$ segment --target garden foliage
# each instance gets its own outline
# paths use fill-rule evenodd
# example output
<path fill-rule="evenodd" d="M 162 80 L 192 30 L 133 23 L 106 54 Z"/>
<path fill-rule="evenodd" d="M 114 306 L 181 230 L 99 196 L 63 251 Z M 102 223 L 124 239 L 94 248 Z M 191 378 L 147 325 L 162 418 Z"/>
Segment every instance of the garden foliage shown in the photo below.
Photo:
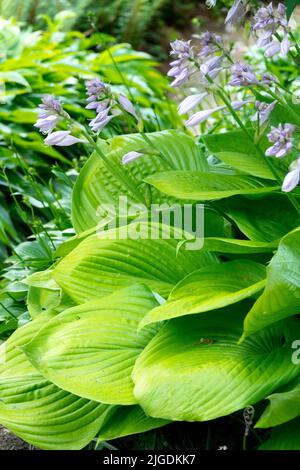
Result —
<path fill-rule="evenodd" d="M 61 102 L 53 96 L 44 97 L 36 125 L 44 134 L 46 146 L 33 134 L 41 150 L 30 149 L 30 157 L 63 148 L 60 154 L 69 161 L 73 149 L 86 148 L 92 153 L 79 173 L 72 191 L 71 220 L 75 235 L 69 229 L 65 241 L 49 248 L 53 263 L 35 267 L 35 272 L 18 279 L 26 289 L 30 321 L 17 329 L 1 347 L 0 364 L 0 423 L 28 442 L 42 449 L 81 449 L 94 439 L 100 442 L 161 427 L 173 421 L 209 421 L 245 410 L 252 418 L 246 422 L 246 438 L 251 426 L 260 429 L 273 428 L 269 440 L 265 434 L 261 449 L 300 449 L 299 416 L 300 363 L 299 359 L 300 335 L 300 207 L 299 106 L 295 77 L 299 72 L 300 51 L 296 31 L 289 26 L 285 7 L 281 5 L 258 10 L 251 22 L 259 48 L 251 50 L 253 64 L 236 60 L 220 36 L 205 33 L 192 42 L 179 40 L 172 43 L 171 79 L 173 87 L 179 87 L 187 97 L 179 105 L 179 115 L 186 115 L 185 130 L 180 118 L 166 117 L 167 103 L 149 118 L 149 108 L 158 98 L 165 81 L 148 65 L 148 56 L 128 50 L 128 46 L 115 46 L 116 61 L 107 52 L 86 54 L 93 39 L 77 39 L 87 45 L 83 55 L 77 43 L 71 47 L 69 71 L 80 78 L 64 84 L 66 63 L 57 62 L 57 51 L 48 52 L 53 58 L 47 68 L 56 85 L 42 91 L 60 96 Z M 154 222 L 149 217 L 149 209 L 154 204 L 190 206 L 195 220 L 199 203 L 203 206 L 204 232 L 201 247 L 189 249 L 196 238 L 191 232 L 178 235 L 179 228 L 172 217 Z M 19 83 L 13 97 L 20 102 L 23 88 L 31 87 L 34 97 L 22 104 L 31 117 L 28 121 L 7 110 L 10 130 L 36 121 L 35 106 L 41 96 L 39 83 L 44 78 L 22 62 L 14 70 L 29 84 Z M 112 228 L 109 209 L 116 206 L 125 195 L 132 210 L 126 220 L 123 213 L 111 214 L 118 224 Z M 230 15 L 238 23 L 246 20 L 236 0 Z M 129 83 L 130 58 L 144 78 L 135 75 L 135 83 Z M 88 111 L 84 102 L 80 79 L 87 77 Z M 266 61 L 256 65 L 263 53 Z M 30 61 L 27 53 L 22 61 Z"/>

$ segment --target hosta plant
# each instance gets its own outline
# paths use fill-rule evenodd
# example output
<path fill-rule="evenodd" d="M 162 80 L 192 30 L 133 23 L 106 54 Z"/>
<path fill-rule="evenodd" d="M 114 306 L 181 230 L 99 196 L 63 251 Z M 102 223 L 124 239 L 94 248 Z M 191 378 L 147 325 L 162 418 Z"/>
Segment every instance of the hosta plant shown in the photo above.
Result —
<path fill-rule="evenodd" d="M 172 43 L 170 76 L 174 87 L 181 87 L 186 96 L 179 106 L 179 114 L 185 116 L 186 131 L 173 129 L 147 132 L 142 114 L 134 97 L 114 90 L 98 78 L 87 81 L 87 107 L 95 113 L 89 123 L 76 119 L 56 96 L 44 96 L 35 126 L 45 135 L 45 145 L 61 147 L 88 146 L 94 150 L 76 181 L 72 196 L 72 221 L 76 235 L 57 247 L 54 264 L 23 279 L 28 289 L 27 305 L 32 320 L 13 333 L 1 349 L 0 384 L 0 422 L 25 440 L 43 449 L 81 449 L 94 439 L 97 443 L 164 426 L 173 421 L 209 421 L 237 413 L 244 421 L 243 449 L 247 447 L 248 434 L 256 430 L 273 428 L 271 434 L 258 431 L 262 437 L 261 449 L 299 449 L 300 320 L 297 315 L 300 307 L 300 264 L 299 133 L 299 107 L 283 78 L 236 60 L 219 35 L 204 33 L 191 41 L 178 40 Z M 270 4 L 255 11 L 251 29 L 270 64 L 278 54 L 289 58 L 294 67 L 299 67 L 299 45 L 288 21 L 284 4 Z M 130 133 L 105 139 L 104 128 L 114 122 L 127 123 Z M 230 13 L 231 21 L 244 21 L 244 2 L 235 1 Z"/>

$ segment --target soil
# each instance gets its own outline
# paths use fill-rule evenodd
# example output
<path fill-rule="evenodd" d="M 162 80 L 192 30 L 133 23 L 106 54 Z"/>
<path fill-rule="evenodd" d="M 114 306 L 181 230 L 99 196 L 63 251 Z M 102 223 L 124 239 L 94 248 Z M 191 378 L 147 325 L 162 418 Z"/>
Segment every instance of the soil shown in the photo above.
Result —
<path fill-rule="evenodd" d="M 4 427 L 0 426 L 0 450 L 33 450 L 34 448 L 20 439 L 14 435 Z"/>

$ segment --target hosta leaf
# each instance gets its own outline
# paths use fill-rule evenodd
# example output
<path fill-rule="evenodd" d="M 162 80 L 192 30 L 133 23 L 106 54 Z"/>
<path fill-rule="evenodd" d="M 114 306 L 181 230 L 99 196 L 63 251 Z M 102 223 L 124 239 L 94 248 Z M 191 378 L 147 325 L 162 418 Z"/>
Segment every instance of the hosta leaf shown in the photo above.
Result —
<path fill-rule="evenodd" d="M 32 338 L 49 319 L 49 315 L 45 314 L 40 316 L 35 320 L 18 329 L 7 342 L 2 344 L 0 354 L 0 420 L 1 424 L 26 441 L 42 449 L 69 450 L 74 450 L 83 448 L 94 438 L 102 424 L 113 410 L 113 407 L 94 402 L 71 394 L 58 388 L 46 379 L 32 366 L 21 349 L 25 344 L 29 342 Z"/>
<path fill-rule="evenodd" d="M 109 140 L 105 144 L 101 142 L 101 147 L 107 158 L 111 160 L 124 173 L 125 177 L 130 179 L 139 191 L 143 200 L 145 196 L 146 186 L 143 182 L 144 178 L 150 174 L 168 169 L 168 165 L 160 156 L 147 155 L 124 167 L 121 163 L 122 158 L 128 151 L 136 151 L 150 147 L 148 140 L 152 143 L 154 149 L 161 151 L 164 156 L 170 160 L 176 169 L 206 170 L 207 165 L 206 161 L 192 138 L 179 131 L 167 130 L 165 131 L 147 134 L 147 141 L 139 134 L 119 136 Z M 97 225 L 100 217 L 97 211 L 100 204 L 112 204 L 117 205 L 119 195 L 127 195 L 130 201 L 135 200 L 128 190 L 107 168 L 99 156 L 95 152 L 83 168 L 76 182 L 73 193 L 72 210 L 72 219 L 75 230 L 79 233 Z M 152 202 L 164 202 L 157 191 L 152 190 Z"/>
<path fill-rule="evenodd" d="M 173 319 L 167 323 L 151 341 L 139 357 L 134 368 L 133 377 L 135 384 L 134 392 L 137 400 L 144 410 L 150 416 L 173 420 L 201 421 L 214 419 L 228 414 L 257 402 L 279 387 L 290 381 L 300 373 L 300 366 L 294 365 L 291 360 L 291 342 L 300 335 L 300 321 L 295 319 L 288 319 L 247 338 L 243 344 L 236 344 L 242 329 L 243 315 L 240 304 L 222 310 L 189 317 Z M 283 334 L 285 341 L 281 341 Z"/>
<path fill-rule="evenodd" d="M 100 300 L 94 301 L 66 310 L 50 321 L 24 349 L 28 358 L 41 374 L 60 387 L 80 396 L 104 403 L 129 405 L 136 403 L 133 393 L 133 384 L 131 378 L 132 368 L 138 356 L 156 332 L 152 327 L 137 334 L 137 325 L 146 313 L 158 304 L 149 288 L 141 285 L 136 285 Z"/>
<path fill-rule="evenodd" d="M 234 197 L 227 200 L 218 202 L 221 209 L 231 218 L 235 221 L 239 228 L 246 236 L 252 240 L 267 242 L 272 242 L 279 239 L 287 233 L 300 225 L 300 217 L 285 195 L 272 195 L 254 198 L 240 197 Z"/>
<path fill-rule="evenodd" d="M 296 229 L 282 239 L 277 252 L 272 259 L 267 269 L 267 281 L 265 289 L 261 296 L 260 296 L 247 316 L 245 320 L 243 337 L 245 337 L 281 319 L 300 312 L 300 229 Z"/>
<path fill-rule="evenodd" d="M 222 174 L 196 171 L 169 171 L 154 174 L 145 178 L 145 181 L 156 188 L 163 193 L 179 199 L 197 200 L 215 200 L 225 198 L 236 195 L 251 194 L 261 194 L 280 189 L 279 187 L 259 179 L 247 176 Z"/>
<path fill-rule="evenodd" d="M 177 317 L 184 315 L 200 313 L 219 308 L 235 303 L 252 295 L 263 289 L 265 282 L 266 271 L 264 266 L 249 260 L 237 260 L 205 267 L 198 270 L 189 275 L 177 284 L 171 292 L 167 302 L 155 308 L 144 317 L 141 322 L 141 326 L 154 322 Z"/>
<path fill-rule="evenodd" d="M 272 430 L 271 438 L 260 446 L 260 450 L 300 450 L 300 418 L 293 419 L 294 420 L 277 427 Z"/>
<path fill-rule="evenodd" d="M 300 415 L 300 380 L 298 376 L 291 384 L 287 384 L 281 391 L 268 396 L 269 403 L 267 407 L 254 427 L 261 428 L 267 428 L 280 425 L 295 418 Z"/>
<path fill-rule="evenodd" d="M 143 409 L 136 405 L 131 406 L 126 406 L 117 408 L 103 426 L 98 437 L 98 442 L 110 440 L 129 435 L 145 432 L 165 425 L 169 423 L 167 420 L 157 419 L 146 416 Z"/>
<path fill-rule="evenodd" d="M 209 151 L 214 155 L 225 163 L 239 170 L 254 176 L 273 180 L 275 179 L 265 160 L 252 141 L 243 131 L 236 131 L 232 132 L 220 133 L 205 135 L 203 139 Z"/>
<path fill-rule="evenodd" d="M 54 268 L 53 275 L 54 279 L 75 302 L 80 303 L 101 297 L 123 287 L 142 282 L 163 296 L 167 295 L 174 285 L 191 272 L 203 266 L 216 262 L 215 255 L 205 252 L 182 249 L 177 253 L 176 248 L 179 241 L 173 238 L 162 239 L 162 233 L 170 227 L 161 227 L 160 238 L 154 240 L 143 238 L 134 239 L 128 238 L 127 227 L 120 228 L 89 237 L 83 241 L 72 251 Z M 149 224 L 140 224 L 131 227 L 143 230 L 148 230 Z"/>
<path fill-rule="evenodd" d="M 238 239 L 223 238 L 213 237 L 207 237 L 204 239 L 203 250 L 222 253 L 241 254 L 246 254 L 265 253 L 272 252 L 278 247 L 278 242 L 276 241 L 268 243 L 257 241 Z"/>

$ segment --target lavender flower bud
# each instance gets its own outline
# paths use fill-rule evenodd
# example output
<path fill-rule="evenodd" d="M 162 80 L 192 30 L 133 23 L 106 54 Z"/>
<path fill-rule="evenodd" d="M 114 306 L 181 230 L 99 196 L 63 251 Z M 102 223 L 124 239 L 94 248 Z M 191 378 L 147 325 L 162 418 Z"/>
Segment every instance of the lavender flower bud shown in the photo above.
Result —
<path fill-rule="evenodd" d="M 275 76 L 268 73 L 263 73 L 261 78 L 261 82 L 266 85 L 273 85 L 273 84 L 278 82 L 278 80 Z"/>
<path fill-rule="evenodd" d="M 167 75 L 175 78 L 171 84 L 171 86 L 175 87 L 180 86 L 186 82 L 189 78 L 190 74 L 190 60 L 193 59 L 193 51 L 191 45 L 191 41 L 176 40 L 170 43 L 172 51 L 169 54 L 176 57 L 176 59 L 170 63 L 171 68 Z"/>
<path fill-rule="evenodd" d="M 136 151 L 131 151 L 129 152 L 123 156 L 122 161 L 123 164 L 125 165 L 139 158 L 144 155 L 144 153 Z"/>
<path fill-rule="evenodd" d="M 48 135 L 46 139 L 45 138 L 45 143 L 50 146 L 54 145 L 59 146 L 69 146 L 79 142 L 83 142 L 83 140 L 77 138 L 73 136 L 72 136 L 70 131 L 57 131 Z"/>
<path fill-rule="evenodd" d="M 266 49 L 265 52 L 265 57 L 269 58 L 274 56 L 275 55 L 280 51 L 281 47 L 281 46 L 279 42 L 280 41 L 274 40 L 268 44 Z"/>
<path fill-rule="evenodd" d="M 266 156 L 274 156 L 278 158 L 281 158 L 288 154 L 292 148 L 292 134 L 295 128 L 295 126 L 291 124 L 286 123 L 283 127 L 282 124 L 279 124 L 278 128 L 274 127 L 271 128 L 271 132 L 268 135 L 268 140 L 274 144 L 266 150 Z"/>
<path fill-rule="evenodd" d="M 228 13 L 225 20 L 225 24 L 232 25 L 236 25 L 241 24 L 246 14 L 246 6 L 245 8 L 246 1 L 244 0 L 235 0 L 233 5 L 228 12 Z"/>
<path fill-rule="evenodd" d="M 59 121 L 63 119 L 63 110 L 60 102 L 52 95 L 44 95 L 42 99 L 42 104 L 39 105 L 40 110 L 39 111 L 38 118 L 34 126 L 38 128 L 43 134 L 47 134 L 51 133 L 58 123 Z"/>
<path fill-rule="evenodd" d="M 205 120 L 212 114 L 220 110 L 225 108 L 225 106 L 221 106 L 214 108 L 201 111 L 198 112 L 194 114 L 185 122 L 185 126 L 188 127 L 196 126 L 197 125 Z"/>
<path fill-rule="evenodd" d="M 290 192 L 291 191 L 299 184 L 300 178 L 300 159 L 299 157 L 296 161 L 292 162 L 292 163 L 289 168 L 289 171 L 285 177 L 282 186 L 282 191 L 286 192 Z"/>
<path fill-rule="evenodd" d="M 272 2 L 268 6 L 264 6 L 259 9 L 254 17 L 254 22 L 251 29 L 255 32 L 263 32 L 262 36 L 257 39 L 257 47 L 267 47 L 265 54 L 266 57 L 272 57 L 280 51 L 285 56 L 288 52 L 290 47 L 287 35 L 288 29 L 288 23 L 286 17 L 286 9 L 284 5 L 280 3 L 278 4 L 277 11 L 274 10 Z M 282 28 L 284 33 L 283 41 L 278 41 L 278 37 L 277 34 Z"/>
<path fill-rule="evenodd" d="M 223 44 L 222 41 L 222 37 L 208 31 L 203 33 L 198 37 L 200 49 L 199 53 L 196 55 L 201 59 L 217 52 L 221 49 Z"/>
<path fill-rule="evenodd" d="M 125 96 L 123 95 L 119 95 L 118 99 L 121 106 L 125 111 L 132 115 L 137 119 L 137 115 L 134 107 L 130 100 Z"/>
<path fill-rule="evenodd" d="M 261 125 L 265 123 L 268 120 L 271 113 L 275 107 L 277 103 L 277 101 L 276 100 L 269 104 L 264 102 L 256 101 L 255 106 L 257 110 L 256 114 L 250 119 L 253 121 L 257 121 L 258 118 Z"/>
<path fill-rule="evenodd" d="M 234 86 L 251 86 L 259 84 L 259 80 L 258 79 L 252 70 L 252 69 L 248 64 L 240 62 L 235 63 L 231 68 L 231 75 L 232 73 L 231 79 L 229 83 L 229 85 Z"/>
<path fill-rule="evenodd" d="M 200 94 L 190 95 L 183 100 L 178 107 L 178 115 L 182 115 L 187 113 L 196 107 L 207 94 L 208 93 L 202 93 Z"/>

